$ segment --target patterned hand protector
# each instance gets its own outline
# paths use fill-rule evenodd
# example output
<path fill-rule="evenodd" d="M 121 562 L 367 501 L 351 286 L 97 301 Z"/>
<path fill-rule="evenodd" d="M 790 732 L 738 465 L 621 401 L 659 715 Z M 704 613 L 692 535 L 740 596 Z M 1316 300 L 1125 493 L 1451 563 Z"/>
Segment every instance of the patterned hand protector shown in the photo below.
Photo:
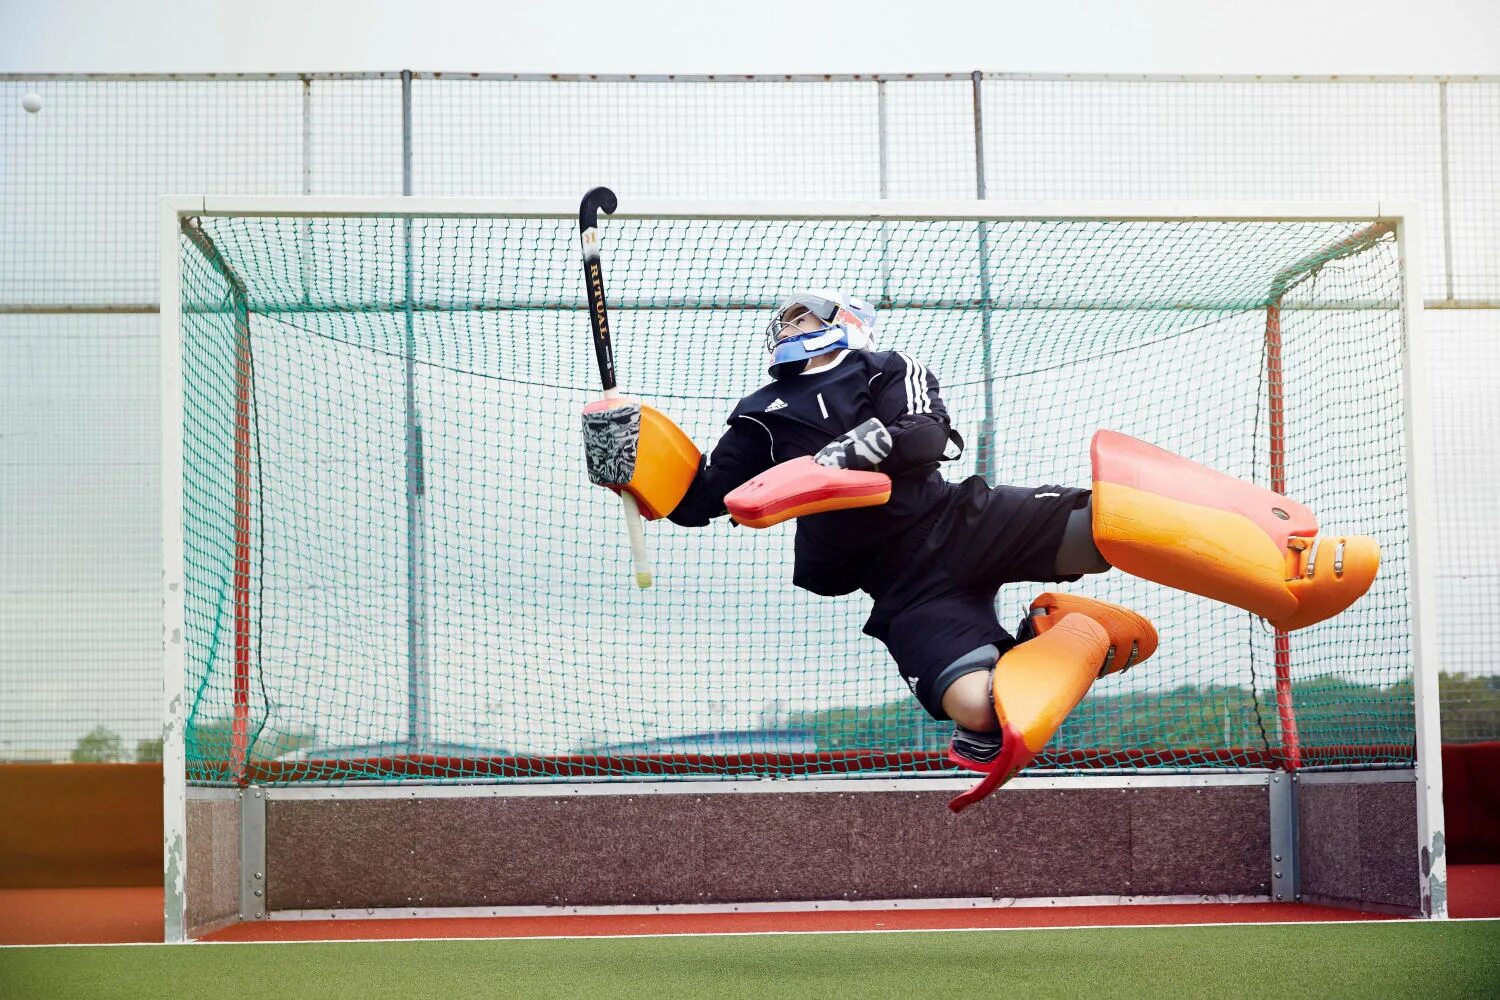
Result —
<path fill-rule="evenodd" d="M 591 482 L 603 486 L 622 486 L 630 483 L 634 476 L 641 425 L 641 404 L 637 401 L 621 401 L 620 405 L 605 409 L 586 409 L 582 415 L 582 425 L 588 474 Z"/>
<path fill-rule="evenodd" d="M 873 471 L 891 452 L 893 444 L 890 432 L 880 420 L 872 417 L 823 447 L 814 457 L 814 462 L 827 467 L 865 471 Z"/>

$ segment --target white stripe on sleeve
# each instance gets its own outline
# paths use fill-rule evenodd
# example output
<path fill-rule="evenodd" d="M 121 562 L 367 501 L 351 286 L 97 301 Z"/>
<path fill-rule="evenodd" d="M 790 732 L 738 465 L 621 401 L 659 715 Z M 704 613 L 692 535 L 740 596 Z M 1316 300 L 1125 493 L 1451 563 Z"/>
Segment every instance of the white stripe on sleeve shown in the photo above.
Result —
<path fill-rule="evenodd" d="M 924 365 L 902 352 L 897 352 L 907 366 L 905 380 L 907 392 L 907 408 L 909 413 L 915 414 L 932 412 L 930 399 L 926 384 L 928 370 Z"/>

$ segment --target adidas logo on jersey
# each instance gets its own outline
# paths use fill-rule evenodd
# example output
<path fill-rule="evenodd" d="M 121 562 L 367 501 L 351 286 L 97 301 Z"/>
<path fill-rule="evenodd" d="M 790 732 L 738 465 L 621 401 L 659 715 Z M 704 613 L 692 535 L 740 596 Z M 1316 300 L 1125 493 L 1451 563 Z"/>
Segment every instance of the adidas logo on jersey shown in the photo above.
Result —
<path fill-rule="evenodd" d="M 763 412 L 769 412 L 785 408 L 789 405 L 786 402 L 779 398 L 777 398 L 765 408 Z"/>

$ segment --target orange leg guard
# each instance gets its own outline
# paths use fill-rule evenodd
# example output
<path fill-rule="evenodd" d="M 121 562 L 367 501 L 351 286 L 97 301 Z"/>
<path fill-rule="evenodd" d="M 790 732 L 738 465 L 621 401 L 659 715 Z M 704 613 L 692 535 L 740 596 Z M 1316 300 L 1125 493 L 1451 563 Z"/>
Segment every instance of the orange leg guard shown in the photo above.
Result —
<path fill-rule="evenodd" d="M 1290 632 L 1341 613 L 1368 590 L 1379 568 L 1379 545 L 1370 537 L 1347 535 L 1319 537 L 1319 522 L 1305 506 L 1269 490 L 1241 481 L 1122 434 L 1100 430 L 1092 440 L 1094 543 L 1113 566 L 1137 576 L 1252 611 L 1279 628 Z"/>

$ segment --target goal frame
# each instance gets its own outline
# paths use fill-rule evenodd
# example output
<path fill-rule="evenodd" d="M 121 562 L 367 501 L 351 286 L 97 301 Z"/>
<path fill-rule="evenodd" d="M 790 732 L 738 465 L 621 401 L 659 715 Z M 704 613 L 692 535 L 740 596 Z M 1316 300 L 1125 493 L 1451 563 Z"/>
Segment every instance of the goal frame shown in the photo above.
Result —
<path fill-rule="evenodd" d="M 738 220 L 1032 222 L 1360 222 L 1385 224 L 1394 230 L 1401 273 L 1403 436 L 1406 456 L 1416 760 L 1410 778 L 1415 784 L 1422 915 L 1446 918 L 1446 860 L 1444 855 L 1435 582 L 1428 551 L 1434 543 L 1427 347 L 1422 331 L 1420 226 L 1411 203 L 1380 201 L 1301 203 L 906 201 L 719 201 L 646 199 L 622 204 L 612 220 L 683 220 L 699 218 Z M 388 197 L 229 197 L 172 195 L 160 199 L 161 355 L 164 726 L 163 730 L 165 923 L 167 941 L 187 941 L 188 787 L 186 783 L 183 483 L 183 386 L 181 360 L 180 224 L 188 217 L 517 218 L 568 220 L 576 217 L 576 203 L 562 200 Z M 241 920 L 265 915 L 244 912 L 260 893 L 255 861 L 264 862 L 264 791 L 242 782 L 240 788 L 205 789 L 205 798 L 239 801 Z M 1121 773 L 1080 778 L 1018 777 L 1011 788 L 1041 790 L 1060 780 L 1103 788 L 1139 788 L 1214 784 L 1215 775 L 1160 775 Z M 967 782 L 937 777 L 776 781 L 776 792 L 827 791 L 831 786 L 868 791 L 907 789 L 929 791 Z M 608 783 L 482 786 L 483 796 L 643 793 L 651 783 L 623 781 Z M 346 797 L 359 790 L 344 786 L 273 791 L 278 798 Z M 692 782 L 694 792 L 735 792 L 771 782 Z M 401 795 L 454 796 L 453 786 L 401 784 Z M 1272 821 L 1277 823 L 1277 793 L 1268 770 L 1258 778 L 1270 792 Z M 1282 817 L 1281 841 L 1295 837 L 1295 820 Z M 1256 771 L 1222 774 L 1230 785 L 1241 784 Z M 254 854 L 258 814 L 260 857 Z"/>

